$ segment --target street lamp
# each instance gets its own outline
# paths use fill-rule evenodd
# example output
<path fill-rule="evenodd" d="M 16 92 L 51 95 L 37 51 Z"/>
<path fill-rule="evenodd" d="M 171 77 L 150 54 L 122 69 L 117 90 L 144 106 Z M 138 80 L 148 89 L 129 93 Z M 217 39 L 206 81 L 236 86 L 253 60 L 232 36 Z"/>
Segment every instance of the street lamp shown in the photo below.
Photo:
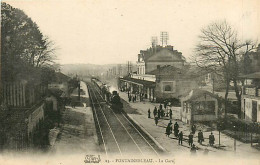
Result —
<path fill-rule="evenodd" d="M 234 150 L 236 153 L 236 126 L 233 126 L 235 131 L 234 144 Z"/>
<path fill-rule="evenodd" d="M 223 123 L 219 121 L 218 124 L 219 138 L 219 147 L 220 145 L 220 137 Z"/>

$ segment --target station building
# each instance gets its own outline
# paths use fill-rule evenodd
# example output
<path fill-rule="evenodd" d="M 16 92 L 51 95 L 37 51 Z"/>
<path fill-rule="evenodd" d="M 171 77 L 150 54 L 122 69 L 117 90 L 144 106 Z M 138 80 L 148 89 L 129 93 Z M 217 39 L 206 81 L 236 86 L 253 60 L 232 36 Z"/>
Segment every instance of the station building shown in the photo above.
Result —
<path fill-rule="evenodd" d="M 146 50 L 141 50 L 138 55 L 137 66 L 137 70 L 136 74 L 130 74 L 124 77 L 121 77 L 118 82 L 118 86 L 122 91 L 126 91 L 130 94 L 135 94 L 139 100 L 147 99 L 150 101 L 162 102 L 166 100 L 170 101 L 172 99 L 180 100 L 178 99 L 185 93 L 191 90 L 198 87 L 196 78 L 197 76 L 191 72 L 192 69 L 187 65 L 185 59 L 182 55 L 182 53 L 177 51 L 173 49 L 173 46 L 155 46 Z"/>

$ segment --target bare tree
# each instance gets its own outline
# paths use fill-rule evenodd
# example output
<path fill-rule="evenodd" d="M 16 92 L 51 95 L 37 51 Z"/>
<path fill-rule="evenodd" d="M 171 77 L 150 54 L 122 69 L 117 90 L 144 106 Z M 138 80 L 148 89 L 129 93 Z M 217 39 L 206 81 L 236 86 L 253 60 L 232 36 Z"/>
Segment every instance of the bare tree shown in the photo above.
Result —
<path fill-rule="evenodd" d="M 241 95 L 241 90 L 238 85 L 239 75 L 241 71 L 239 65 L 241 61 L 242 57 L 250 51 L 254 49 L 254 45 L 251 41 L 241 42 L 238 37 L 236 30 L 230 25 L 225 21 L 215 22 L 209 25 L 201 30 L 201 35 L 199 36 L 200 42 L 196 47 L 195 61 L 198 66 L 208 70 L 215 73 L 223 76 L 225 81 L 226 86 L 225 95 L 225 118 L 227 114 L 228 95 L 231 81 L 232 83 L 233 81 L 235 90 L 238 103 L 238 114 L 240 117 Z"/>

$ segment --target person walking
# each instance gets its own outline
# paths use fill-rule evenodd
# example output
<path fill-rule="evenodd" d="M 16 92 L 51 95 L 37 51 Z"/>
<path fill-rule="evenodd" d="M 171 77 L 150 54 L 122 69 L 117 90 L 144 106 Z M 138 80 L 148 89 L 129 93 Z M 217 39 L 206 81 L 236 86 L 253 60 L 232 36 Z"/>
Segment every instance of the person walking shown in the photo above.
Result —
<path fill-rule="evenodd" d="M 129 102 L 131 102 L 132 97 L 133 96 L 129 95 Z"/>
<path fill-rule="evenodd" d="M 161 117 L 164 117 L 164 110 L 162 108 L 161 113 Z"/>
<path fill-rule="evenodd" d="M 172 110 L 170 108 L 169 114 L 171 120 L 172 118 Z"/>
<path fill-rule="evenodd" d="M 183 138 L 183 134 L 182 131 L 181 131 L 178 136 L 178 144 L 181 145 L 182 145 Z"/>
<path fill-rule="evenodd" d="M 154 107 L 154 112 L 153 110 L 154 118 L 157 114 L 157 109 L 158 108 Z"/>
<path fill-rule="evenodd" d="M 192 126 L 192 133 L 195 134 L 196 130 L 196 125 L 194 123 Z"/>
<path fill-rule="evenodd" d="M 149 107 L 148 112 L 148 118 L 151 118 L 151 112 Z"/>
<path fill-rule="evenodd" d="M 167 126 L 168 127 L 170 127 L 170 133 L 172 133 L 172 121 L 170 120 Z"/>
<path fill-rule="evenodd" d="M 213 146 L 214 144 L 215 138 L 212 132 L 211 133 L 209 136 L 209 142 L 210 146 Z"/>
<path fill-rule="evenodd" d="M 166 128 L 166 136 L 168 136 L 168 138 L 171 133 L 171 126 L 168 125 Z"/>
<path fill-rule="evenodd" d="M 178 131 L 179 126 L 177 122 L 175 122 L 174 127 L 174 134 L 177 138 L 178 134 L 179 130 Z"/>
<path fill-rule="evenodd" d="M 160 103 L 159 109 L 162 110 L 162 104 Z"/>
<path fill-rule="evenodd" d="M 159 120 L 161 116 L 161 111 L 162 110 L 158 109 L 158 116 Z"/>
<path fill-rule="evenodd" d="M 191 132 L 188 137 L 188 142 L 190 147 L 192 147 L 193 141 L 193 136 L 192 132 Z"/>
<path fill-rule="evenodd" d="M 204 140 L 203 134 L 201 130 L 198 132 L 198 141 L 201 145 Z"/>
<path fill-rule="evenodd" d="M 167 107 L 167 101 L 165 101 L 164 104 L 164 109 L 168 108 Z"/>
<path fill-rule="evenodd" d="M 156 114 L 154 121 L 155 119 L 155 123 L 157 127 L 158 121 L 159 120 L 157 115 Z"/>

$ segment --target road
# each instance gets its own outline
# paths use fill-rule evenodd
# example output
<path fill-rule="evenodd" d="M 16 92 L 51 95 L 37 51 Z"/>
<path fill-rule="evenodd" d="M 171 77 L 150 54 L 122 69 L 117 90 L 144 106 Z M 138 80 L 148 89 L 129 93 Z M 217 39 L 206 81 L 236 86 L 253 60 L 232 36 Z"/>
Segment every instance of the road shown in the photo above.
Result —
<path fill-rule="evenodd" d="M 149 138 L 136 124 L 132 122 L 126 114 L 122 112 L 114 112 L 103 99 L 98 88 L 91 83 L 88 83 L 88 88 L 94 116 L 97 132 L 98 137 L 104 151 L 107 156 L 117 155 L 126 156 L 132 155 L 136 157 L 137 156 L 145 156 L 143 157 L 150 156 L 157 157 L 163 154 L 163 151 L 156 145 L 154 141 Z"/>

